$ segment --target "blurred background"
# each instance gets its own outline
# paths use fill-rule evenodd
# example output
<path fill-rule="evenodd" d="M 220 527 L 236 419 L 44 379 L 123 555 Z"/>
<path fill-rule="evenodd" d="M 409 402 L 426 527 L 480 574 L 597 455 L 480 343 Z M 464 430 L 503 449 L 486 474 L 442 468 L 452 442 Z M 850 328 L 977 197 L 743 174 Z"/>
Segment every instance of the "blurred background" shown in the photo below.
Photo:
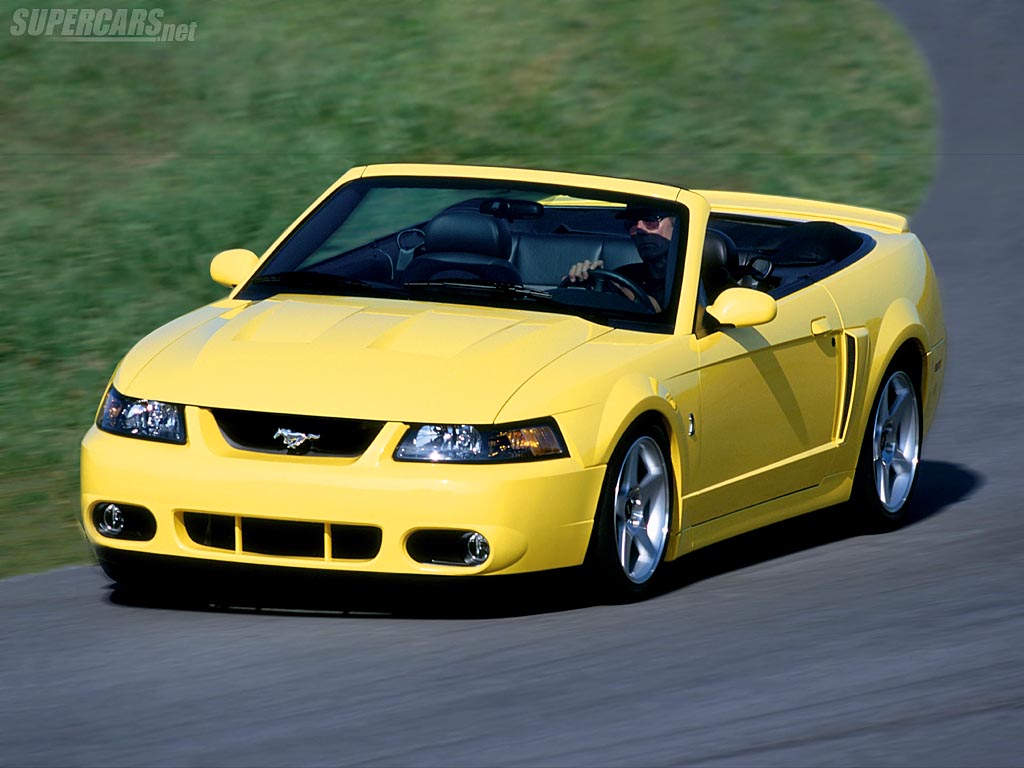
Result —
<path fill-rule="evenodd" d="M 180 42 L 86 42 L 10 33 L 17 3 L 0 3 L 0 134 L 3 144 L 0 183 L 0 577 L 89 560 L 78 526 L 77 451 L 113 367 L 137 338 L 183 312 L 224 295 L 208 276 L 208 262 L 219 250 L 242 246 L 260 253 L 322 190 L 352 165 L 400 160 L 508 165 L 608 174 L 665 181 L 693 188 L 721 188 L 811 197 L 912 213 L 929 185 L 935 153 L 933 94 L 921 59 L 903 30 L 874 0 L 701 0 L 480 3 L 468 0 L 427 3 L 310 0 L 300 4 L 162 2 L 163 22 L 195 25 L 195 40 Z"/>

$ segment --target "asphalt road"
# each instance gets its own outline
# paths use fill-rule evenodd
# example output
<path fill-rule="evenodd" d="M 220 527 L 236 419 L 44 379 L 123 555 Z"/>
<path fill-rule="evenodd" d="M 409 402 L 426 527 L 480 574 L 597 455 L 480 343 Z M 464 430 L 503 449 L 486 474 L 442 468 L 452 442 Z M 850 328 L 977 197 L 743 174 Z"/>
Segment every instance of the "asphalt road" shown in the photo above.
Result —
<path fill-rule="evenodd" d="M 857 535 L 819 513 L 704 551 L 675 571 L 672 590 L 641 605 L 595 606 L 574 601 L 559 581 L 525 581 L 508 594 L 502 589 L 419 593 L 408 599 L 386 589 L 351 601 L 352 612 L 206 611 L 127 605 L 95 567 L 73 568 L 0 582 L 0 765 L 509 765 L 1023 765 L 1024 755 L 1024 520 L 1020 500 L 1024 492 L 1024 358 L 1020 351 L 1024 263 L 1024 99 L 1022 95 L 1024 4 L 1013 0 L 893 0 L 888 4 L 911 31 L 929 60 L 940 89 L 942 153 L 936 184 L 913 223 L 932 254 L 944 291 L 950 339 L 949 370 L 939 419 L 930 435 L 912 525 L 886 536 Z"/>

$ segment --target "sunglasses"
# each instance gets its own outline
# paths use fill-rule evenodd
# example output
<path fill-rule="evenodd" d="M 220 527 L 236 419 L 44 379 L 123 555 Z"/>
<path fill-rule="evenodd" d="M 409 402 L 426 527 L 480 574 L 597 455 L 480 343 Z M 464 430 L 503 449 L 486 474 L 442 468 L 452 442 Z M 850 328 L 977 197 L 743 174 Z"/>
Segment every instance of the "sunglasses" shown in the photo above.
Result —
<path fill-rule="evenodd" d="M 634 219 L 625 219 L 624 225 L 627 232 L 631 232 L 641 224 L 648 228 L 652 229 L 657 228 L 662 220 L 669 217 L 659 214 L 645 214 Z"/>

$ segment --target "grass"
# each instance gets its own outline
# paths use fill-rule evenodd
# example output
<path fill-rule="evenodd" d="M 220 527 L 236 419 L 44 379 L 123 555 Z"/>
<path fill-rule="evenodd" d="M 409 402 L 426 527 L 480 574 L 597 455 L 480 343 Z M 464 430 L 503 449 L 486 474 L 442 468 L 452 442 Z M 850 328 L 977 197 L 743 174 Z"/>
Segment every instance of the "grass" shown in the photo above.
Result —
<path fill-rule="evenodd" d="M 514 4 L 449 0 L 439 3 L 316 1 L 289 5 L 286 16 L 269 3 L 190 3 L 163 1 L 164 22 L 197 22 L 197 41 L 173 44 L 72 43 L 39 37 L 0 35 L 0 62 L 6 102 L 0 116 L 3 156 L 0 184 L 0 272 L 4 292 L 0 324 L 0 577 L 89 560 L 77 524 L 77 446 L 114 364 L 140 335 L 223 292 L 207 278 L 208 259 L 227 246 L 262 250 L 321 190 L 354 163 L 393 160 L 472 162 L 582 171 L 663 180 L 684 185 L 798 195 L 911 212 L 922 197 L 934 165 L 933 99 L 922 63 L 902 29 L 871 0 L 755 0 L 624 3 L 617 0 L 523 0 Z"/>

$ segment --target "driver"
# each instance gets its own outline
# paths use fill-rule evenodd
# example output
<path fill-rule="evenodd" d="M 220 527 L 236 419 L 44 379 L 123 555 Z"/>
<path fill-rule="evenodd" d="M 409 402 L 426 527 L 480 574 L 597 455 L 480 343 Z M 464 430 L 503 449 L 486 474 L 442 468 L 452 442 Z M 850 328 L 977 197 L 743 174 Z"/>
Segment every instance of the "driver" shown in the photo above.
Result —
<path fill-rule="evenodd" d="M 627 208 L 625 212 L 617 215 L 624 220 L 627 231 L 632 238 L 642 261 L 623 265 L 614 271 L 631 280 L 648 293 L 656 312 L 662 309 L 655 296 L 662 296 L 666 276 L 668 256 L 674 228 L 674 217 L 651 209 Z M 579 261 L 571 267 L 567 275 L 569 283 L 586 282 L 590 277 L 590 270 L 604 267 L 601 259 Z M 632 291 L 613 282 L 614 286 L 632 300 Z"/>

